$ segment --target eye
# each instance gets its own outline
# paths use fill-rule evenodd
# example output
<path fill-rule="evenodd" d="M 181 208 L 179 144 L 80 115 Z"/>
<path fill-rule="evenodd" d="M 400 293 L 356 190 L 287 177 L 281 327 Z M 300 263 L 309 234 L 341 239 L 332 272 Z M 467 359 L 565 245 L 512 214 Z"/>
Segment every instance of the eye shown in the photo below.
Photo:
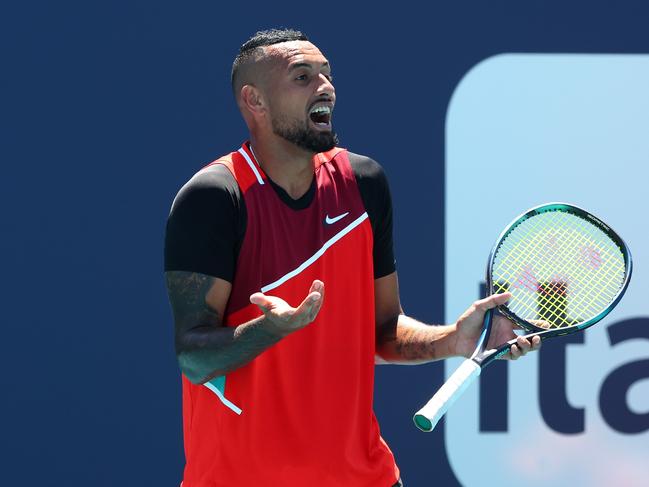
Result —
<path fill-rule="evenodd" d="M 332 74 L 324 74 L 325 78 L 330 82 L 334 81 L 332 80 L 334 79 Z"/>
<path fill-rule="evenodd" d="M 300 74 L 294 79 L 297 81 L 306 81 L 308 78 L 307 74 Z"/>

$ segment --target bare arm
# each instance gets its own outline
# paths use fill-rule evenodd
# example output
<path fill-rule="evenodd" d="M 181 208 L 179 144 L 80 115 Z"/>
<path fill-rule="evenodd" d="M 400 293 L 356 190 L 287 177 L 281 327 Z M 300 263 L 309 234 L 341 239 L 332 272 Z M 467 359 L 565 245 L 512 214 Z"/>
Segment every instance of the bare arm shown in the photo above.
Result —
<path fill-rule="evenodd" d="M 405 315 L 401 307 L 399 298 L 397 274 L 395 272 L 384 277 L 375 280 L 375 307 L 377 330 L 377 354 L 384 360 L 390 363 L 417 364 L 448 357 L 452 355 L 450 343 L 455 326 L 433 326 L 427 325 Z"/>
<path fill-rule="evenodd" d="M 375 280 L 375 298 L 377 354 L 384 360 L 391 363 L 418 364 L 460 355 L 467 357 L 472 353 L 481 330 L 485 310 L 507 301 L 508 295 L 495 295 L 475 302 L 453 325 L 427 325 L 405 315 L 400 306 L 397 276 L 396 272 Z M 502 317 L 495 317 L 490 343 L 503 343 L 514 337 L 511 322 Z M 520 337 L 518 343 L 514 345 L 506 358 L 516 359 L 529 351 L 539 349 L 540 340 L 536 340 L 532 343 Z"/>
<path fill-rule="evenodd" d="M 165 273 L 167 288 L 174 316 L 176 352 L 181 370 L 193 383 L 204 383 L 215 377 L 225 374 L 246 364 L 285 336 L 307 325 L 315 319 L 323 300 L 324 286 L 320 281 L 314 281 L 306 298 L 297 308 L 293 308 L 279 298 L 256 293 L 251 296 L 251 301 L 261 309 L 264 315 L 247 323 L 232 327 L 223 326 L 223 315 L 231 290 L 231 284 L 225 280 L 198 273 L 179 271 L 170 271 Z"/>

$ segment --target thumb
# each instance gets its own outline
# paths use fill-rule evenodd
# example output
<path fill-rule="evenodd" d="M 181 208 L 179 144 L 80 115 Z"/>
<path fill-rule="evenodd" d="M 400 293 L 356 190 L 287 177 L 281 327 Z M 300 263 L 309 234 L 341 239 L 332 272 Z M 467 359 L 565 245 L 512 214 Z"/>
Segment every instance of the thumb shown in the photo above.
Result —
<path fill-rule="evenodd" d="M 265 313 L 269 311 L 272 307 L 272 303 L 264 294 L 260 292 L 256 292 L 250 296 L 250 302 L 256 305 Z"/>

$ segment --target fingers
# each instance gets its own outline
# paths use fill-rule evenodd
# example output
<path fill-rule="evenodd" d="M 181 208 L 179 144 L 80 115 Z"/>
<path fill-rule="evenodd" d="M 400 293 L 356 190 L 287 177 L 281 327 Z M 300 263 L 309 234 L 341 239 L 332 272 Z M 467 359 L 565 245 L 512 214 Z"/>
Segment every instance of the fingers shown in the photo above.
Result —
<path fill-rule="evenodd" d="M 298 307 L 295 312 L 295 316 L 303 316 L 307 322 L 312 322 L 318 314 L 324 300 L 324 285 L 321 281 L 315 280 L 311 285 L 309 294 Z"/>
<path fill-rule="evenodd" d="M 314 280 L 311 285 L 309 290 L 309 294 L 315 291 L 319 292 L 324 295 L 324 284 L 322 281 L 318 280 Z"/>
<path fill-rule="evenodd" d="M 545 320 L 530 320 L 531 323 L 536 326 L 540 328 L 548 329 L 552 327 L 551 323 Z"/>
<path fill-rule="evenodd" d="M 308 295 L 304 299 L 297 308 L 293 308 L 285 301 L 279 297 L 266 295 L 260 292 L 255 293 L 250 296 L 250 302 L 259 307 L 268 321 L 267 326 L 275 332 L 284 335 L 301 328 L 314 321 L 321 308 L 324 298 L 324 284 L 318 280 L 314 280 L 310 287 Z"/>
<path fill-rule="evenodd" d="M 531 349 L 531 344 L 527 340 L 522 337 L 518 337 L 515 344 L 511 346 L 510 351 L 510 360 L 516 360 L 527 353 Z"/>
<path fill-rule="evenodd" d="M 324 303 L 325 291 L 325 287 L 323 282 L 316 279 L 312 285 L 312 288 L 315 284 L 316 288 L 315 291 L 318 291 L 321 295 L 321 305 L 323 301 Z"/>
<path fill-rule="evenodd" d="M 324 301 L 325 291 L 324 283 L 318 280 L 314 280 L 311 286 L 309 291 L 309 295 L 313 295 L 313 293 L 317 293 L 320 295 L 320 299 L 314 302 L 311 312 L 312 316 L 311 316 L 310 320 L 313 321 L 317 315 Z"/>
<path fill-rule="evenodd" d="M 539 349 L 541 345 L 541 340 L 539 336 L 535 336 L 530 340 L 529 340 L 522 336 L 518 336 L 516 340 L 516 344 L 512 345 L 509 353 L 507 357 L 512 360 L 516 360 L 531 351 L 535 351 Z"/>
<path fill-rule="evenodd" d="M 310 323 L 314 320 L 320 309 L 322 302 L 322 295 L 316 291 L 308 295 L 300 304 L 296 309 L 293 318 L 304 322 L 305 323 Z"/>
<path fill-rule="evenodd" d="M 494 308 L 507 302 L 512 296 L 508 291 L 504 293 L 494 294 L 482 299 L 475 302 L 474 305 L 477 309 L 484 311 Z"/>

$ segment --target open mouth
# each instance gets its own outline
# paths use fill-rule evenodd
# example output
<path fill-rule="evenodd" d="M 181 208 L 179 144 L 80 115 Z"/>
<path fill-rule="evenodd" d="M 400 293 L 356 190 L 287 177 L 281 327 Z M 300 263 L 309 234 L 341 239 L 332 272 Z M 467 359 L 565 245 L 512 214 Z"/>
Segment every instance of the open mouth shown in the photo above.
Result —
<path fill-rule="evenodd" d="M 309 117 L 316 127 L 323 128 L 329 128 L 331 125 L 332 111 L 332 107 L 328 105 L 316 105 L 311 109 L 309 113 Z"/>

